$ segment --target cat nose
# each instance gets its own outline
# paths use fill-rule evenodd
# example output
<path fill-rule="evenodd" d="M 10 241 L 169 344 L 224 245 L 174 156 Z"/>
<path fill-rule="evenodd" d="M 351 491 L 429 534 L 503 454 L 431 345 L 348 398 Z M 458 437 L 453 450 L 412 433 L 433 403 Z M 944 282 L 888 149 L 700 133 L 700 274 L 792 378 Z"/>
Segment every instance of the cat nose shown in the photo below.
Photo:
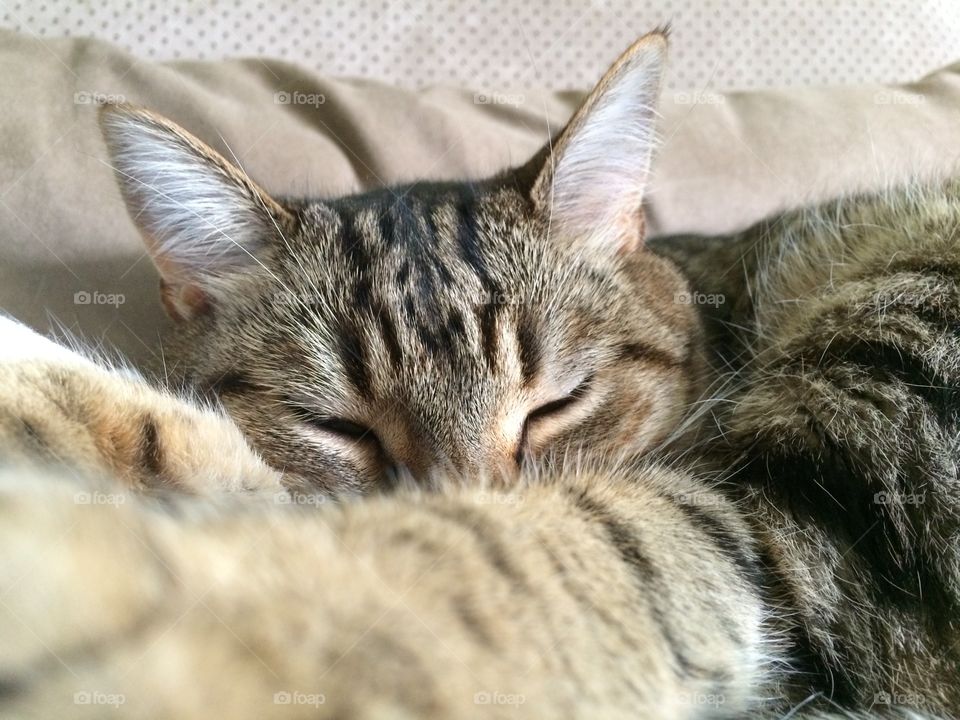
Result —
<path fill-rule="evenodd" d="M 464 470 L 464 466 L 461 462 L 457 462 L 448 454 L 422 443 L 418 444 L 410 443 L 395 449 L 390 454 L 389 473 L 398 479 L 415 482 L 419 484 L 436 484 L 445 477 L 452 478 L 459 477 Z"/>
<path fill-rule="evenodd" d="M 395 483 L 412 481 L 421 484 L 440 486 L 447 482 L 461 483 L 465 480 L 469 482 L 488 483 L 500 487 L 508 487 L 515 484 L 520 472 L 520 467 L 512 454 L 502 454 L 487 458 L 472 458 L 462 457 L 455 461 L 448 456 L 439 453 L 430 457 L 425 453 L 408 453 L 404 459 L 396 459 L 391 463 L 388 471 Z"/>
<path fill-rule="evenodd" d="M 437 487 L 451 481 L 458 483 L 489 482 L 504 487 L 514 484 L 520 471 L 521 459 L 518 454 L 517 440 L 503 432 L 493 432 L 489 426 L 485 433 L 482 427 L 469 431 L 461 426 L 456 432 L 452 427 L 436 429 L 419 417 L 406 415 L 390 425 L 392 432 L 381 434 L 389 476 L 399 482 L 413 482 L 419 485 Z"/>
<path fill-rule="evenodd" d="M 465 473 L 468 479 L 474 479 L 485 482 L 497 487 L 509 487 L 516 483 L 520 473 L 520 465 L 517 461 L 514 453 L 491 450 L 471 464 Z"/>

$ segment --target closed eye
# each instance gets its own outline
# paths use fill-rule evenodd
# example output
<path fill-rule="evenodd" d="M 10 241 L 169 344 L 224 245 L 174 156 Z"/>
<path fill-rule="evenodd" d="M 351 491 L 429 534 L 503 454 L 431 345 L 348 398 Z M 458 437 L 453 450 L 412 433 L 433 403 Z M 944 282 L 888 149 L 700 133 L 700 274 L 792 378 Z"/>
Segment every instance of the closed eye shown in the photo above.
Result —
<path fill-rule="evenodd" d="M 357 442 L 366 441 L 379 444 L 379 439 L 374 431 L 370 428 L 343 418 L 322 414 L 300 406 L 292 406 L 292 408 L 302 422 L 314 429 L 332 435 Z"/>
<path fill-rule="evenodd" d="M 558 413 L 566 409 L 584 397 L 593 381 L 594 377 L 592 374 L 585 378 L 567 395 L 544 404 L 538 407 L 529 413 L 527 417 L 527 422 Z"/>
<path fill-rule="evenodd" d="M 554 400 L 538 407 L 528 414 L 525 422 L 529 423 L 553 414 L 557 414 L 570 406 L 577 401 L 578 398 L 571 394 L 568 396 Z"/>
<path fill-rule="evenodd" d="M 569 409 L 585 397 L 593 381 L 594 375 L 589 375 L 567 395 L 548 402 L 532 410 L 525 419 L 515 457 L 518 464 L 522 462 L 526 448 L 530 427 L 540 421 L 555 416 L 561 415 L 565 411 Z"/>

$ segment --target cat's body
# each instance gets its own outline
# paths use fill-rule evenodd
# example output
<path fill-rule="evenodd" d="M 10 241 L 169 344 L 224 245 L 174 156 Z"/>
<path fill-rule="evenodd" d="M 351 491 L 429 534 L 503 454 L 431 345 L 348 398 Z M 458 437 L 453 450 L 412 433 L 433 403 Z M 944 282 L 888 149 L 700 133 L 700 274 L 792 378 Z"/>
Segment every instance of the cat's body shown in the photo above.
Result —
<path fill-rule="evenodd" d="M 126 194 L 164 278 L 164 300 L 175 317 L 185 377 L 215 394 L 276 471 L 265 466 L 219 410 L 163 393 L 44 345 L 1 360 L 0 449 L 16 462 L 2 476 L 0 583 L 0 708 L 17 717 L 208 717 L 211 706 L 226 717 L 495 718 L 776 717 L 848 710 L 873 715 L 960 715 L 960 482 L 955 462 L 960 354 L 960 189 L 957 184 L 845 201 L 771 221 L 732 238 L 662 240 L 660 248 L 692 277 L 694 296 L 674 264 L 638 246 L 643 225 L 634 208 L 646 169 L 618 164 L 625 145 L 642 155 L 649 129 L 603 130 L 621 109 L 647 117 L 660 39 L 643 39 L 614 68 L 547 155 L 518 173 L 470 189 L 452 185 L 313 204 L 278 203 L 191 138 L 147 113 L 122 109 L 107 117 L 107 132 Z M 212 494 L 212 499 L 122 494 L 128 485 Z M 706 332 L 690 299 L 711 296 L 722 304 L 703 313 Z M 340 504 L 327 496 L 376 490 L 384 493 Z M 704 378 L 703 340 L 707 339 L 716 373 Z M 706 379 L 709 395 L 680 421 Z"/>
<path fill-rule="evenodd" d="M 714 409 L 716 438 L 706 443 L 709 466 L 723 469 L 762 546 L 771 554 L 763 563 L 775 572 L 774 593 L 786 608 L 797 608 L 794 653 L 802 649 L 820 686 L 849 708 L 884 703 L 890 698 L 952 717 L 960 713 L 960 477 L 957 466 L 960 364 L 960 264 L 960 183 L 954 180 L 938 188 L 907 186 L 872 195 L 853 197 L 773 218 L 709 248 L 704 238 L 663 238 L 657 249 L 683 263 L 701 295 L 726 297 L 729 303 L 704 310 L 717 367 L 734 369 L 736 389 Z"/>

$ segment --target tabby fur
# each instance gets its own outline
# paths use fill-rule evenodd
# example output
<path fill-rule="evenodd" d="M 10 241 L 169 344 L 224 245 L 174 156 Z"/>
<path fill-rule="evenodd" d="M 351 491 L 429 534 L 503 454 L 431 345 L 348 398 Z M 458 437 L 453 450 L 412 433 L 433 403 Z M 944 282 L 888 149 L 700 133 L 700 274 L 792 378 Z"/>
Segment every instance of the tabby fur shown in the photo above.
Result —
<path fill-rule="evenodd" d="M 17 340 L 1 358 L 0 445 L 6 467 L 0 475 L 0 709 L 10 717 L 209 717 L 414 718 L 602 718 L 951 717 L 960 715 L 960 573 L 957 391 L 960 386 L 960 183 L 897 189 L 782 215 L 729 238 L 663 238 L 642 247 L 642 218 L 636 211 L 649 159 L 650 117 L 614 134 L 604 123 L 650 110 L 665 41 L 658 33 L 640 40 L 611 70 L 562 134 L 525 168 L 479 184 L 416 186 L 333 201 L 278 201 L 190 135 L 152 114 L 126 107 L 108 109 L 104 125 L 125 194 L 162 276 L 164 302 L 179 323 L 175 339 L 183 377 L 205 399 L 160 389 L 126 370 L 103 367 L 3 319 L 0 332 Z M 343 420 L 348 413 L 358 427 L 375 426 L 377 448 Z"/>

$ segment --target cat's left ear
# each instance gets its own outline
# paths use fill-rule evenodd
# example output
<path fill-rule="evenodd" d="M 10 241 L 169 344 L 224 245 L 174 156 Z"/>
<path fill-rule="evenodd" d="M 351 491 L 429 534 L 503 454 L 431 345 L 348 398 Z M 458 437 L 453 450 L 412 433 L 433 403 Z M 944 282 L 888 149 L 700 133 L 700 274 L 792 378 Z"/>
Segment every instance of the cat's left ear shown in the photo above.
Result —
<path fill-rule="evenodd" d="M 667 47 L 666 33 L 659 31 L 642 36 L 616 61 L 589 95 L 557 138 L 531 162 L 541 164 L 532 186 L 532 199 L 539 211 L 549 218 L 551 235 L 573 246 L 590 251 L 624 253 L 640 247 L 644 236 L 644 221 L 641 205 L 649 174 L 655 142 L 655 117 Z"/>
<path fill-rule="evenodd" d="M 261 270 L 272 245 L 293 223 L 292 215 L 239 168 L 178 125 L 143 108 L 122 104 L 101 107 L 100 123 L 120 189 L 128 209 L 161 276 L 161 298 L 168 314 L 176 320 L 189 320 L 206 313 L 236 292 L 236 281 L 244 275 Z"/>

